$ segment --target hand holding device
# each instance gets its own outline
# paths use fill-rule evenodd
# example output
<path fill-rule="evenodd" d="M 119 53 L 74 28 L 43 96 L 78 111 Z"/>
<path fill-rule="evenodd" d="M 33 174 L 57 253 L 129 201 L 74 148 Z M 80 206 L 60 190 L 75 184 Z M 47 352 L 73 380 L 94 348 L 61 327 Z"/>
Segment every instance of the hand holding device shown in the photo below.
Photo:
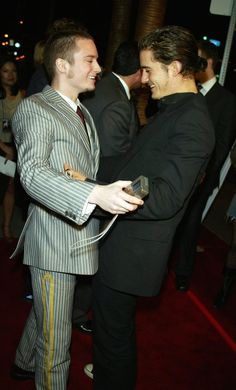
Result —
<path fill-rule="evenodd" d="M 140 199 L 142 199 L 149 194 L 149 185 L 148 178 L 142 175 L 137 178 L 128 186 L 124 188 L 124 191 L 131 195 L 136 197 Z"/>

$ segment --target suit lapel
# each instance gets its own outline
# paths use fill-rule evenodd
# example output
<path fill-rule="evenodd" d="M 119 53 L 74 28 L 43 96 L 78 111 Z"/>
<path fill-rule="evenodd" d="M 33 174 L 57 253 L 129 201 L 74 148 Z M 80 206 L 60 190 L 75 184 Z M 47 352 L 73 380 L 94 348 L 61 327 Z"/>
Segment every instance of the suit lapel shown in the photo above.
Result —
<path fill-rule="evenodd" d="M 219 83 L 217 81 L 210 90 L 206 93 L 205 97 L 208 103 L 211 104 L 216 100 L 218 100 L 219 96 L 219 90 L 221 90 L 221 87 Z"/>
<path fill-rule="evenodd" d="M 97 173 L 99 162 L 99 156 L 100 152 L 98 136 L 97 135 L 96 128 L 94 124 L 93 120 L 89 112 L 86 108 L 86 107 L 81 104 L 81 105 L 85 119 L 88 125 L 87 128 L 87 133 L 89 137 L 90 142 L 91 154 L 95 157 L 96 165 L 95 169 Z"/>
<path fill-rule="evenodd" d="M 113 87 L 119 90 L 121 95 L 122 95 L 124 99 L 128 101 L 129 100 L 127 96 L 126 92 L 121 82 L 115 75 L 111 73 L 107 77 L 111 79 L 112 80 L 112 84 L 115 86 Z"/>
<path fill-rule="evenodd" d="M 43 95 L 48 104 L 50 105 L 53 110 L 55 110 L 65 117 L 66 119 L 74 129 L 77 135 L 78 136 L 79 136 L 88 152 L 91 152 L 90 142 L 85 128 L 78 115 L 56 91 L 52 88 L 48 86 L 46 87 L 45 87 L 43 91 Z"/>

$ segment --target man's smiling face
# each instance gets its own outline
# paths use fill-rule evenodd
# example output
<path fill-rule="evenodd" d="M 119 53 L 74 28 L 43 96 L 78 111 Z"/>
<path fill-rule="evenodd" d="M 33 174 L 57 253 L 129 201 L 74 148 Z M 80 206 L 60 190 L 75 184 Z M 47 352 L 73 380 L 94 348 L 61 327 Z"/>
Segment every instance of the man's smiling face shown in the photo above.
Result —
<path fill-rule="evenodd" d="M 159 99 L 163 97 L 172 93 L 170 72 L 169 71 L 169 66 L 161 63 L 153 58 L 152 50 L 142 50 L 140 53 L 140 60 L 142 72 L 142 83 L 147 84 L 150 88 L 152 95 L 152 99 Z"/>

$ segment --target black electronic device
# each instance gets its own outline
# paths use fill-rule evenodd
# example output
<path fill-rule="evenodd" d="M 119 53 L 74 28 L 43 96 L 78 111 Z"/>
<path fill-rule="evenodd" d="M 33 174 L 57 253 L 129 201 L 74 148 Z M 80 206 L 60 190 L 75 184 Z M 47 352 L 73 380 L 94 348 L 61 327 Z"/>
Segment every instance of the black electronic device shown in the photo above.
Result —
<path fill-rule="evenodd" d="M 141 199 L 148 195 L 149 191 L 149 185 L 148 178 L 142 175 L 137 178 L 128 186 L 124 188 L 124 191 L 131 195 Z"/>

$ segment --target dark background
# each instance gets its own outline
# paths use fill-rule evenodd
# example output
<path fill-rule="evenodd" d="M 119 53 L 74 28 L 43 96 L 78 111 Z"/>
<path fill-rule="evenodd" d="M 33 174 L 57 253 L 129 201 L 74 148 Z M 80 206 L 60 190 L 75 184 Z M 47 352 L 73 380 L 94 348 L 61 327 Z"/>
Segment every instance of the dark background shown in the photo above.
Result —
<path fill-rule="evenodd" d="M 68 0 L 62 5 L 55 0 L 12 0 L 4 4 L 5 11 L 0 14 L 0 31 L 2 39 L 4 33 L 8 33 L 12 37 L 21 43 L 21 53 L 25 54 L 28 66 L 26 71 L 27 75 L 31 73 L 33 49 L 36 42 L 42 38 L 49 24 L 54 20 L 63 17 L 67 17 L 72 18 L 84 25 L 94 37 L 98 48 L 100 64 L 103 65 L 109 35 L 112 11 L 112 0 L 83 1 L 79 0 Z M 209 10 L 210 6 L 211 0 L 201 0 L 197 1 L 183 0 L 167 0 L 166 10 L 164 24 L 175 24 L 184 26 L 192 30 L 198 40 L 205 35 L 209 38 L 220 40 L 222 45 L 218 48 L 222 57 L 226 40 L 230 17 L 211 14 Z M 234 83 L 227 81 L 235 78 L 234 66 L 236 69 L 236 62 L 234 53 L 236 52 L 233 42 L 226 80 L 225 84 L 229 84 L 230 88 L 234 90 Z M 135 23 L 138 6 L 138 0 L 133 0 L 132 11 L 133 15 L 131 23 Z M 24 21 L 23 25 L 19 24 L 20 19 Z"/>

